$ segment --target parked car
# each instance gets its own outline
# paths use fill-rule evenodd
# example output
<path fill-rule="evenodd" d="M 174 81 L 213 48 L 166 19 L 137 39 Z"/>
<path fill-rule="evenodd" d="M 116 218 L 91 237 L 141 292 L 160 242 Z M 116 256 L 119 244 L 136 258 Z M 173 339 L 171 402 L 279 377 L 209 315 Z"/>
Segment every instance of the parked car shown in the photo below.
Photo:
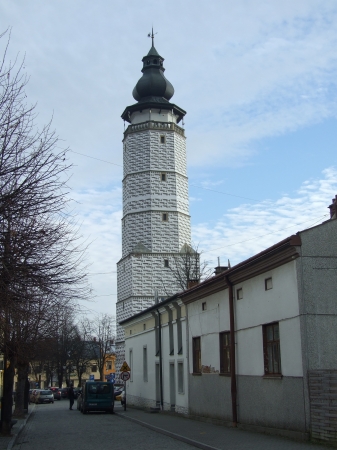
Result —
<path fill-rule="evenodd" d="M 35 396 L 35 402 L 36 404 L 43 403 L 54 403 L 54 399 L 53 392 L 50 390 L 39 390 Z"/>
<path fill-rule="evenodd" d="M 68 398 L 68 388 L 63 388 L 59 391 L 61 391 L 61 398 Z"/>
<path fill-rule="evenodd" d="M 115 385 L 114 388 L 114 398 L 116 401 L 116 397 L 121 394 L 124 389 L 124 385 Z"/>
<path fill-rule="evenodd" d="M 61 400 L 61 389 L 57 387 L 51 387 L 49 388 L 52 392 L 54 397 L 54 399 Z"/>
<path fill-rule="evenodd" d="M 81 388 L 74 388 L 74 398 L 77 399 L 79 395 L 81 390 L 79 389 Z"/>
<path fill-rule="evenodd" d="M 123 389 L 121 393 L 117 395 L 116 396 L 115 400 L 120 401 L 121 401 L 121 405 L 124 405 L 125 401 L 125 390 Z"/>

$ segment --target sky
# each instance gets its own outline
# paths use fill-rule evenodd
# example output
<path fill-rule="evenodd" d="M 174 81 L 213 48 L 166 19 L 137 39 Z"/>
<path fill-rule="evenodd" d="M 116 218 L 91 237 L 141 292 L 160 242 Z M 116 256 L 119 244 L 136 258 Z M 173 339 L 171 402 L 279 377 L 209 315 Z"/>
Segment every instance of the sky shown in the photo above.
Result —
<path fill-rule="evenodd" d="M 133 104 L 132 90 L 141 76 L 142 59 L 151 47 L 151 41 L 147 36 L 154 26 L 156 50 L 165 58 L 165 75 L 175 88 L 175 94 L 171 101 L 187 111 L 184 121 L 187 149 L 192 240 L 210 266 L 226 265 L 229 258 L 232 266 L 292 234 L 328 219 L 328 207 L 337 190 L 337 2 L 333 0 L 253 0 L 208 0 L 186 0 L 182 2 L 143 0 L 96 0 L 92 2 L 80 0 L 29 0 L 2 0 L 0 7 L 0 32 L 11 29 L 8 59 L 23 59 L 29 82 L 26 90 L 28 101 L 36 105 L 38 127 L 52 120 L 62 148 L 70 148 L 69 161 L 74 164 L 69 184 L 83 242 L 88 246 L 86 259 L 93 298 L 82 307 L 89 313 L 114 313 L 117 296 L 116 265 L 121 256 L 122 181 L 122 144 L 124 125 L 120 117 L 126 106 Z M 4 37 L 0 42 L 0 51 L 2 56 L 5 43 Z"/>

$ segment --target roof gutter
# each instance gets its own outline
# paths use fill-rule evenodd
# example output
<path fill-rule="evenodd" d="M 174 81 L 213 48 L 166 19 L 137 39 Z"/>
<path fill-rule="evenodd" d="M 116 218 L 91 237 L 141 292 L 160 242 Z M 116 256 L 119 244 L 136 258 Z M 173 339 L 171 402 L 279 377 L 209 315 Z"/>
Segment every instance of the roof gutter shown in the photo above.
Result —
<path fill-rule="evenodd" d="M 237 427 L 237 396 L 236 373 L 236 369 L 235 346 L 235 331 L 234 310 L 233 285 L 227 276 L 224 277 L 228 286 L 229 313 L 230 319 L 230 365 L 231 387 L 232 415 L 232 422 L 234 427 Z"/>

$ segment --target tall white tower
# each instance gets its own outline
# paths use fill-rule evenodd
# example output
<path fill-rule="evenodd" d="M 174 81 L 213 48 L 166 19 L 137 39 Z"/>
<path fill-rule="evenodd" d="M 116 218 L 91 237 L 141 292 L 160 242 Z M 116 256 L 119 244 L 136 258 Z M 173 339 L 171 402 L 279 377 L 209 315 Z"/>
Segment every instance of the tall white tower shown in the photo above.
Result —
<path fill-rule="evenodd" d="M 122 257 L 117 264 L 117 323 L 141 311 L 154 304 L 156 297 L 160 300 L 182 290 L 171 271 L 172 264 L 182 250 L 191 244 L 191 238 L 186 161 L 186 142 L 184 130 L 179 125 L 186 112 L 174 104 L 169 102 L 174 93 L 174 88 L 164 76 L 163 59 L 154 48 L 152 34 L 152 46 L 148 54 L 143 59 L 143 75 L 132 92 L 137 103 L 127 107 L 121 117 L 130 124 L 124 132 L 123 149 L 123 207 L 122 230 Z M 128 358 L 124 353 L 124 329 L 117 324 L 116 352 L 117 356 L 116 367 L 117 371 L 124 360 Z"/>

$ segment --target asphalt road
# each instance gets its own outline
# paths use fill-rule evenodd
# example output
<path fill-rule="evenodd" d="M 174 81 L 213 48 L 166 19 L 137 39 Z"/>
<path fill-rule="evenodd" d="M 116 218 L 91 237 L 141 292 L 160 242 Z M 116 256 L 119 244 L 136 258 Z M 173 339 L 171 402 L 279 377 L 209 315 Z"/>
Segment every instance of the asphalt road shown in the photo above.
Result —
<path fill-rule="evenodd" d="M 157 449 L 190 450 L 194 447 L 146 428 L 138 424 L 129 421 L 115 415 L 102 413 L 92 413 L 85 415 L 76 410 L 76 400 L 74 405 L 75 409 L 70 412 L 68 400 L 61 400 L 54 403 L 37 405 L 30 419 L 19 436 L 13 450 L 94 450 L 106 448 L 112 448 L 116 450 L 134 449 L 141 450 Z M 121 406 L 117 405 L 116 410 L 122 411 Z"/>

